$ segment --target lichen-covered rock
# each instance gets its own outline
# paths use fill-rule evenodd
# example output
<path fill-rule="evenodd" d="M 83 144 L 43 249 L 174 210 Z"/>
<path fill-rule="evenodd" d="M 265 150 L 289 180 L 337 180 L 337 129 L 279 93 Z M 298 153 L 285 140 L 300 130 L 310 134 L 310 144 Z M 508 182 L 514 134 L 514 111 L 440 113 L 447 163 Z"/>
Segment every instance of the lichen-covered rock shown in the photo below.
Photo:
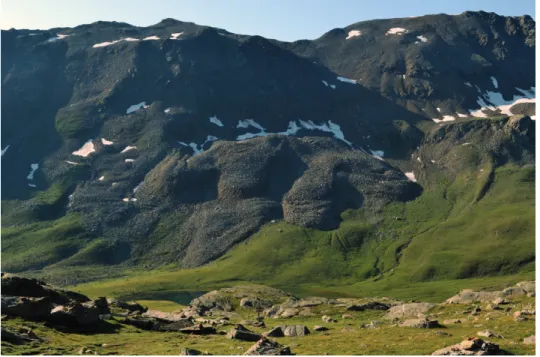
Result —
<path fill-rule="evenodd" d="M 502 354 L 502 352 L 497 344 L 486 342 L 480 339 L 476 338 L 470 338 L 472 339 L 465 340 L 460 343 L 443 348 L 435 351 L 432 355 L 492 355 Z"/>
<path fill-rule="evenodd" d="M 428 313 L 429 310 L 435 306 L 435 304 L 427 303 L 407 303 L 409 304 L 404 304 L 393 306 L 386 312 L 385 318 L 390 319 L 414 317 Z"/>
<path fill-rule="evenodd" d="M 276 342 L 263 337 L 255 344 L 248 349 L 243 355 L 293 355 L 289 347 L 283 346 Z"/>
<path fill-rule="evenodd" d="M 409 319 L 398 325 L 401 327 L 422 328 L 437 328 L 442 326 L 436 320 L 420 319 Z"/>
<path fill-rule="evenodd" d="M 263 337 L 259 334 L 249 330 L 242 325 L 238 324 L 228 332 L 227 335 L 228 338 L 233 339 L 245 341 L 257 341 Z"/>

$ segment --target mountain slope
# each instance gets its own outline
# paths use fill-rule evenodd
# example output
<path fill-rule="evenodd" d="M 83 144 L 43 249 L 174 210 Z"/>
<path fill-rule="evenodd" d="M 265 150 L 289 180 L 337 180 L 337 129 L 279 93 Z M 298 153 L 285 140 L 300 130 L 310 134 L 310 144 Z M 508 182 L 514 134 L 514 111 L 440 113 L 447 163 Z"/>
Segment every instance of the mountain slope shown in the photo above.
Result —
<path fill-rule="evenodd" d="M 444 119 L 459 118 L 490 104 L 497 105 L 512 103 L 515 98 L 532 96 L 523 91 L 535 86 L 535 22 L 530 16 L 506 17 L 484 12 L 465 12 L 454 16 L 442 14 L 410 18 L 366 21 L 330 31 L 314 41 L 299 41 L 282 45 L 294 52 L 324 65 L 339 74 L 356 80 L 363 85 L 378 92 L 409 110 L 429 118 Z M 494 96 L 489 93 L 497 93 L 501 96 Z M 527 114 L 534 115 L 534 109 Z M 489 103 L 479 104 L 481 100 Z"/>
<path fill-rule="evenodd" d="M 502 198 L 503 187 L 512 186 L 524 195 L 511 208 L 530 217 L 531 168 L 534 164 L 534 123 L 527 115 L 508 118 L 512 113 L 534 114 L 534 23 L 529 17 L 507 18 L 485 13 L 466 13 L 457 16 L 437 15 L 408 19 L 375 20 L 332 31 L 316 40 L 285 43 L 169 19 L 143 29 L 128 24 L 103 22 L 48 31 L 2 30 L 2 88 L 6 105 L 2 107 L 3 270 L 49 274 L 64 284 L 118 274 L 125 269 L 140 266 L 154 268 L 169 264 L 178 268 L 196 267 L 224 256 L 249 270 L 230 271 L 225 279 L 261 279 L 285 269 L 280 285 L 302 280 L 301 276 L 317 276 L 319 280 L 386 278 L 393 268 L 405 278 L 420 280 L 484 275 L 530 269 L 531 255 L 524 254 L 534 243 L 529 227 L 523 230 L 519 247 L 506 250 L 503 265 L 473 268 L 473 258 L 450 255 L 463 272 L 460 276 L 436 266 L 437 250 L 452 240 L 451 234 L 468 228 L 467 208 L 475 211 L 480 222 L 496 220 L 508 214 L 506 210 L 483 215 L 485 200 Z M 255 234 L 262 250 L 250 251 L 248 260 L 227 257 L 231 248 Z M 469 240 L 482 247 L 483 237 L 471 226 Z M 496 231 L 514 229 L 515 220 L 502 220 Z M 431 232 L 442 231 L 442 245 L 431 240 Z M 282 247 L 267 258 L 268 245 Z M 420 270 L 410 270 L 417 259 L 424 260 Z M 479 105 L 492 107 L 487 112 L 477 111 Z M 446 226 L 455 214 L 456 226 Z M 488 252 L 488 263 L 497 254 Z M 292 259 L 298 266 L 287 269 Z M 274 236 L 277 228 L 286 234 Z"/>

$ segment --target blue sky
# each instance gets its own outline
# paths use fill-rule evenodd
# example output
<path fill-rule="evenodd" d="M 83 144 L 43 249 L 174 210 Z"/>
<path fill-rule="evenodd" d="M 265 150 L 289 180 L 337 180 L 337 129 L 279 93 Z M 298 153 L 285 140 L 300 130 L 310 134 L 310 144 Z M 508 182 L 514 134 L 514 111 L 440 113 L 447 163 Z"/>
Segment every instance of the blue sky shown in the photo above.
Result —
<path fill-rule="evenodd" d="M 256 35 L 287 41 L 302 39 L 314 39 L 331 29 L 346 26 L 359 21 L 374 19 L 416 16 L 437 13 L 458 14 L 468 10 L 481 10 L 512 16 L 527 14 L 535 18 L 535 0 L 356 0 L 1 0 L 2 12 L 1 29 L 18 28 L 45 29 L 53 27 L 70 27 L 99 20 L 127 22 L 134 25 L 147 26 L 169 17 L 183 21 L 223 28 L 234 33 Z"/>

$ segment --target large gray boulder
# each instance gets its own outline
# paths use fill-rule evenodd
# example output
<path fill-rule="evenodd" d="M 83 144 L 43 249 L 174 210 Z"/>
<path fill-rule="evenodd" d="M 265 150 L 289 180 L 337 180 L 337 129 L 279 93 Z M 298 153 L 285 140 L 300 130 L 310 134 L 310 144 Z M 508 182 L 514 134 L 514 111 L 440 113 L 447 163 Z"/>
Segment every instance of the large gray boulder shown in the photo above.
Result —
<path fill-rule="evenodd" d="M 284 346 L 274 341 L 272 341 L 264 337 L 262 337 L 257 343 L 250 347 L 243 355 L 293 355 L 289 347 Z"/>
<path fill-rule="evenodd" d="M 394 319 L 398 318 L 399 319 L 413 317 L 417 317 L 420 315 L 425 315 L 429 310 L 435 306 L 435 304 L 427 303 L 408 303 L 394 306 L 390 308 L 384 318 L 390 319 Z"/>
<path fill-rule="evenodd" d="M 399 325 L 399 327 L 424 328 L 437 328 L 442 326 L 435 320 L 421 319 L 408 319 Z"/>
<path fill-rule="evenodd" d="M 27 297 L 5 296 L 1 296 L 1 309 L 2 313 L 11 316 L 17 316 L 28 319 L 37 320 L 45 319 L 49 317 L 53 304 L 51 297 Z"/>
<path fill-rule="evenodd" d="M 460 343 L 443 348 L 435 351 L 431 355 L 440 355 L 445 356 L 452 355 L 450 356 L 463 355 L 471 356 L 474 355 L 496 355 L 503 354 L 498 345 L 493 343 L 483 341 L 482 339 L 474 338 L 469 339 L 465 340 Z"/>
<path fill-rule="evenodd" d="M 262 336 L 261 335 L 251 331 L 244 327 L 243 325 L 237 324 L 236 327 L 230 330 L 227 335 L 228 338 L 233 339 L 247 341 L 256 341 L 260 340 Z"/>

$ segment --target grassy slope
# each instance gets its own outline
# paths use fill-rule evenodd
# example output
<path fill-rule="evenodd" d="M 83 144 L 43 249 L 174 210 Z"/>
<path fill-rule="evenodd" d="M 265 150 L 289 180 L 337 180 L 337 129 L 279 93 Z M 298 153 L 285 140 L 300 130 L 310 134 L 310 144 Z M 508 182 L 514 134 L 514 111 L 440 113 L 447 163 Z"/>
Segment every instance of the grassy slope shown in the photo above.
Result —
<path fill-rule="evenodd" d="M 398 298 L 440 301 L 463 288 L 497 288 L 516 281 L 534 277 L 534 169 L 507 166 L 496 169 L 488 192 L 476 203 L 478 187 L 485 183 L 483 172 L 467 173 L 448 186 L 434 186 L 413 202 L 389 206 L 383 214 L 384 219 L 376 225 L 366 223 L 362 211 L 350 211 L 343 214 L 344 221 L 338 230 L 327 232 L 301 228 L 282 222 L 266 225 L 248 241 L 239 245 L 215 262 L 199 268 L 183 270 L 166 269 L 149 272 L 138 270 L 129 271 L 123 278 L 80 285 L 77 289 L 94 297 L 100 294 L 137 298 L 150 298 L 154 292 L 163 298 L 166 294 L 184 290 L 202 290 L 248 282 L 259 282 L 302 294 L 371 296 L 383 294 Z M 477 179 L 481 184 L 471 180 L 470 174 L 478 175 Z M 398 251 L 406 245 L 404 252 L 401 256 Z M 481 278 L 486 275 L 500 275 L 490 278 Z"/>

